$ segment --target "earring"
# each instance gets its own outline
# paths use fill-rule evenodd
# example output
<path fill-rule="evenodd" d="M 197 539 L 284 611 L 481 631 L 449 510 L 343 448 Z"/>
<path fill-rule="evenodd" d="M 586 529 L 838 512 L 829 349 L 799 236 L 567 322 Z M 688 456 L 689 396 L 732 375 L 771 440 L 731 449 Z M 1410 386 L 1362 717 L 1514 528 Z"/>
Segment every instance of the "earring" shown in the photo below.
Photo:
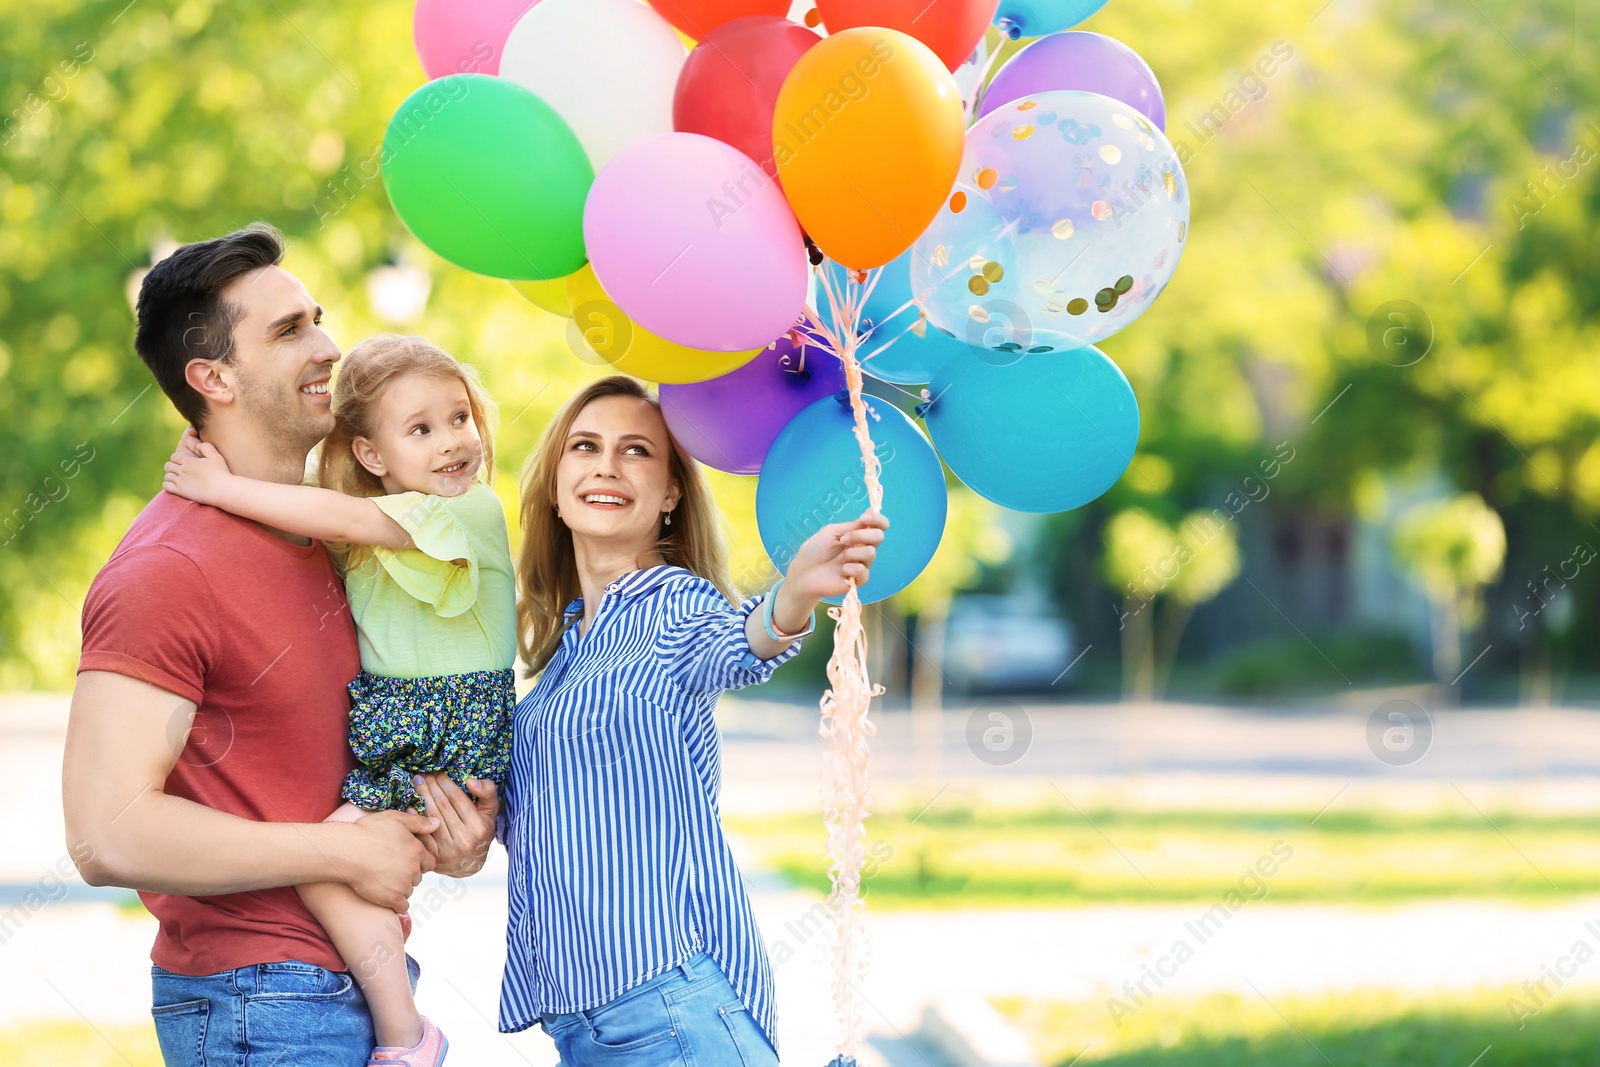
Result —
<path fill-rule="evenodd" d="M 672 514 L 670 510 L 666 514 L 664 520 L 664 525 L 670 526 L 672 521 Z"/>

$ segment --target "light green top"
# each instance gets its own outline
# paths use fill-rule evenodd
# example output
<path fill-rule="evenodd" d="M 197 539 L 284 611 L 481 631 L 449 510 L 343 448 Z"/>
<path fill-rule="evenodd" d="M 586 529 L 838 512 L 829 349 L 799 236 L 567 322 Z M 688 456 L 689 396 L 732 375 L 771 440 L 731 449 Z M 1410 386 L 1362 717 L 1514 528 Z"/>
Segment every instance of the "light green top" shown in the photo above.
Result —
<path fill-rule="evenodd" d="M 431 677 L 511 668 L 516 655 L 515 586 L 505 513 L 492 488 L 476 481 L 464 495 L 448 497 L 415 492 L 371 498 L 382 511 L 407 531 L 416 547 L 403 549 L 351 545 L 342 561 L 349 604 L 358 632 L 362 668 L 375 675 L 403 678 Z"/>

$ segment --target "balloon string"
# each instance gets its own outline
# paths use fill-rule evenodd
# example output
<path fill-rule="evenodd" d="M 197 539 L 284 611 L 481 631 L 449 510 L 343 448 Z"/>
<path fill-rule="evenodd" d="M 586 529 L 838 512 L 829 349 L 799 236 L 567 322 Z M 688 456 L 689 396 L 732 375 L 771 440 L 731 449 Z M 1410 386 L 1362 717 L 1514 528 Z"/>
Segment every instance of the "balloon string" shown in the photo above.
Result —
<path fill-rule="evenodd" d="M 841 606 L 828 609 L 836 624 L 833 649 L 827 668 L 829 687 L 821 698 L 819 734 L 830 741 L 823 803 L 830 884 L 828 907 L 831 918 L 832 993 L 839 1032 L 837 1055 L 854 1061 L 861 1015 L 858 991 L 865 977 L 868 953 L 860 886 L 866 848 L 865 822 L 869 795 L 867 740 L 876 730 L 868 715 L 872 698 L 885 690 L 870 680 L 859 590 L 852 581 Z M 863 375 L 856 353 L 859 311 L 877 278 L 873 275 L 863 284 L 850 277 L 841 294 L 825 271 L 818 271 L 832 313 L 832 329 L 816 320 L 815 325 L 832 341 L 843 364 L 871 508 L 882 508 L 881 464 L 871 441 L 862 395 Z"/>

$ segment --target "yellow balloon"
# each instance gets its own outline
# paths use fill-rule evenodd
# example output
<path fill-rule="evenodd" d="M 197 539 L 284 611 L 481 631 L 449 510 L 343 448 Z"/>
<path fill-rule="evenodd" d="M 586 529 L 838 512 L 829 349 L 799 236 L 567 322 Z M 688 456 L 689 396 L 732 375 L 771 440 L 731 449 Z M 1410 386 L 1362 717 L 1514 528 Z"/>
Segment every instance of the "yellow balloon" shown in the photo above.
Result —
<path fill-rule="evenodd" d="M 673 343 L 638 326 L 606 295 L 591 266 L 587 264 L 567 279 L 574 334 L 587 351 L 622 373 L 658 383 L 681 384 L 703 381 L 729 373 L 752 360 L 763 348 L 739 352 L 702 351 Z"/>
<path fill-rule="evenodd" d="M 907 250 L 933 219 L 953 187 L 963 154 L 965 123 L 961 97 L 953 76 L 933 51 L 906 33 L 879 27 L 860 27 L 840 31 L 809 48 L 790 72 L 779 92 L 773 123 L 775 160 L 783 189 L 804 230 L 826 255 L 847 267 L 864 270 L 883 265 Z"/>
<path fill-rule="evenodd" d="M 544 310 L 563 317 L 571 317 L 571 306 L 568 296 L 568 277 L 536 281 L 511 281 L 512 287 L 530 302 Z"/>

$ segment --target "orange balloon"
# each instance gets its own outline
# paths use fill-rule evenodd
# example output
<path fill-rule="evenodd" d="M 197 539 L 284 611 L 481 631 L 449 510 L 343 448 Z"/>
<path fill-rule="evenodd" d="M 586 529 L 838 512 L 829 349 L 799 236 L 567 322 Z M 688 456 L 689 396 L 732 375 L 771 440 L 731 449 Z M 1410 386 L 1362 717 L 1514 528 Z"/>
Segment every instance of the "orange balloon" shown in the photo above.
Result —
<path fill-rule="evenodd" d="M 790 72 L 779 93 L 773 123 L 774 157 L 786 197 L 807 234 L 828 257 L 848 267 L 863 270 L 886 264 L 908 249 L 934 218 L 954 184 L 963 153 L 965 124 L 961 97 L 953 77 L 935 52 L 908 34 L 880 27 L 857 27 L 837 33 L 809 49 Z"/>

